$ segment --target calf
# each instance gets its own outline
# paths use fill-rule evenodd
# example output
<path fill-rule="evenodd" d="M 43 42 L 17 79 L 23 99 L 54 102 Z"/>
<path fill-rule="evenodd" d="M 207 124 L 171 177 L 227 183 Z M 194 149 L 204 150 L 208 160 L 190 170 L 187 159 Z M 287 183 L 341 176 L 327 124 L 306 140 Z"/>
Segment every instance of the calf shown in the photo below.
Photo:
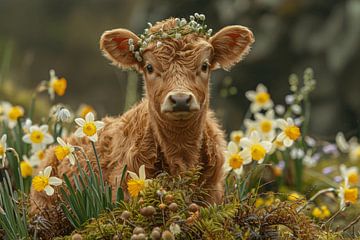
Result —
<path fill-rule="evenodd" d="M 145 165 L 147 178 L 154 178 L 159 171 L 166 171 L 173 175 L 197 166 L 202 165 L 202 180 L 210 195 L 209 202 L 221 203 L 223 193 L 223 169 L 225 141 L 223 133 L 209 107 L 209 81 L 211 72 L 219 68 L 228 69 L 243 58 L 248 53 L 250 46 L 254 41 L 253 34 L 245 27 L 235 25 L 223 28 L 212 37 L 198 25 L 184 24 L 177 19 L 171 18 L 157 23 L 146 31 L 146 35 L 141 38 L 126 29 L 116 29 L 104 32 L 100 40 L 100 47 L 105 56 L 114 64 L 122 68 L 133 68 L 144 76 L 144 97 L 140 102 L 120 117 L 108 117 L 104 119 L 105 127 L 99 132 L 99 139 L 96 146 L 101 162 L 104 178 L 114 187 L 126 163 L 129 171 L 138 172 L 140 166 Z M 52 147 L 47 152 L 46 159 L 41 163 L 40 170 L 50 165 L 53 167 L 53 174 L 61 176 L 65 173 L 69 176 L 78 171 L 75 166 L 70 166 L 67 161 L 57 161 Z M 56 194 L 52 197 L 47 197 L 45 193 L 32 190 L 33 212 L 50 207 L 56 202 Z M 94 164 L 95 159 L 91 145 L 87 139 L 80 139 L 73 136 L 65 140 L 73 145 L 82 146 Z M 77 160 L 84 166 L 84 159 L 79 155 Z"/>

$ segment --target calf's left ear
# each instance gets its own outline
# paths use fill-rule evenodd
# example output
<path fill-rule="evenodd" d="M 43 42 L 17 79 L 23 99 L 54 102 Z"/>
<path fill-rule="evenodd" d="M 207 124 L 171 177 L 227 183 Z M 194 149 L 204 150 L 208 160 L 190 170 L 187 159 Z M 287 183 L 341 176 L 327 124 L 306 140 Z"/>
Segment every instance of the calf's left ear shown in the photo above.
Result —
<path fill-rule="evenodd" d="M 255 41 L 253 34 L 248 28 L 238 25 L 228 26 L 223 28 L 208 40 L 212 45 L 214 49 L 214 57 L 212 63 L 215 69 L 220 67 L 228 71 L 234 64 L 238 63 L 241 59 L 247 55 L 250 49 L 251 44 Z"/>

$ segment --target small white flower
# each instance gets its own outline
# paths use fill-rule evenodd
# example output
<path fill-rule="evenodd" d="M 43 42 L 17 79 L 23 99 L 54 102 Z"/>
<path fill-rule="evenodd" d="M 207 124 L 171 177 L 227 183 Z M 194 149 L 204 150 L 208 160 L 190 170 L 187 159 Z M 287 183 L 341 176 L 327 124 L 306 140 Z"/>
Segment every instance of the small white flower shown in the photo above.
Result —
<path fill-rule="evenodd" d="M 34 190 L 40 192 L 45 191 L 45 192 L 48 196 L 52 196 L 54 193 L 54 188 L 51 186 L 58 186 L 62 184 L 62 180 L 56 177 L 50 177 L 52 169 L 52 168 L 53 167 L 49 166 L 45 168 L 44 171 L 40 171 L 38 175 L 33 178 L 32 183 Z"/>
<path fill-rule="evenodd" d="M 48 125 L 42 125 L 39 127 L 38 125 L 34 125 L 30 127 L 29 131 L 30 132 L 25 135 L 22 138 L 24 142 L 32 145 L 32 150 L 34 151 L 43 150 L 49 144 L 53 143 L 54 139 L 53 138 L 48 132 Z"/>
<path fill-rule="evenodd" d="M 294 103 L 295 99 L 295 96 L 291 94 L 289 96 L 288 94 L 285 98 L 285 100 L 286 104 L 290 105 Z"/>
<path fill-rule="evenodd" d="M 302 111 L 302 109 L 300 105 L 296 104 L 292 105 L 291 108 L 292 112 L 298 115 L 300 115 Z"/>
<path fill-rule="evenodd" d="M 59 145 L 55 147 L 54 151 L 57 158 L 57 159 L 61 161 L 65 159 L 69 159 L 71 165 L 75 165 L 75 163 L 76 159 L 74 154 L 75 150 L 75 149 L 71 144 L 67 143 L 59 137 L 58 136 L 57 141 L 59 144 Z"/>
<path fill-rule="evenodd" d="M 349 152 L 349 148 L 350 148 L 349 144 L 346 140 L 344 134 L 342 132 L 338 132 L 336 136 L 336 143 L 338 147 L 341 152 L 347 153 Z"/>
<path fill-rule="evenodd" d="M 23 129 L 24 133 L 28 133 L 30 132 L 30 128 L 32 125 L 32 120 L 28 118 L 24 121 L 26 122 L 23 124 Z"/>
<path fill-rule="evenodd" d="M 266 141 L 261 139 L 261 135 L 256 131 L 252 131 L 249 137 L 246 137 L 240 140 L 240 146 L 246 151 L 250 152 L 251 156 L 252 159 L 256 161 L 260 164 L 264 161 L 264 159 L 267 153 L 269 153 L 272 147 L 272 143 L 270 141 Z"/>
<path fill-rule="evenodd" d="M 86 136 L 91 140 L 89 141 L 95 142 L 98 140 L 98 136 L 97 132 L 103 128 L 104 126 L 104 122 L 100 121 L 95 121 L 94 118 L 94 113 L 90 112 L 86 114 L 85 119 L 85 120 L 81 118 L 76 118 L 75 120 L 76 124 L 80 127 L 75 131 L 74 135 L 81 138 Z"/>
<path fill-rule="evenodd" d="M 39 150 L 35 152 L 30 156 L 30 162 L 37 163 L 36 165 L 38 166 L 40 163 L 40 162 L 44 160 L 45 156 L 45 154 L 44 150 Z"/>
<path fill-rule="evenodd" d="M 261 109 L 265 109 L 265 110 L 269 109 L 273 107 L 273 102 L 271 99 L 270 95 L 267 91 L 267 88 L 262 84 L 258 84 L 256 91 L 247 91 L 246 93 L 246 97 L 252 102 L 250 106 L 250 109 L 252 113 L 254 113 L 260 111 Z"/>
<path fill-rule="evenodd" d="M 277 140 L 282 141 L 286 147 L 290 147 L 294 142 L 296 140 L 301 136 L 300 130 L 294 123 L 293 119 L 289 118 L 286 120 L 282 119 L 278 119 L 277 122 L 278 127 L 283 131 L 277 136 Z"/>
<path fill-rule="evenodd" d="M 65 122 L 70 122 L 72 117 L 71 113 L 67 108 L 60 106 L 59 106 L 56 111 L 54 115 L 56 119 L 58 122 L 62 122 L 67 123 Z"/>
<path fill-rule="evenodd" d="M 5 159 L 6 155 L 7 145 L 7 135 L 5 134 L 3 134 L 0 140 L 0 160 L 3 159 Z"/>
<path fill-rule="evenodd" d="M 276 122 L 274 118 L 274 112 L 271 108 L 271 110 L 268 110 L 265 115 L 259 113 L 255 113 L 255 118 L 257 125 L 257 129 L 262 135 L 264 139 L 271 141 L 273 140 L 275 136 Z"/>
<path fill-rule="evenodd" d="M 234 142 L 239 145 L 241 138 L 245 136 L 243 131 L 239 130 L 235 131 L 232 131 L 230 135 L 230 140 Z"/>
<path fill-rule="evenodd" d="M 352 185 L 357 185 L 359 182 L 359 172 L 357 167 L 355 166 L 347 168 L 344 164 L 341 164 L 340 167 L 341 176 L 343 177 L 344 181 Z"/>
<path fill-rule="evenodd" d="M 275 112 L 279 115 L 283 115 L 285 112 L 285 107 L 284 106 L 279 104 L 280 105 L 276 105 L 275 108 Z"/>
<path fill-rule="evenodd" d="M 250 152 L 245 150 L 239 152 L 239 148 L 235 142 L 231 141 L 230 141 L 225 152 L 225 156 L 224 169 L 227 172 L 233 170 L 238 176 L 242 174 L 243 169 L 243 165 L 245 165 L 251 163 L 251 157 Z"/>
<path fill-rule="evenodd" d="M 176 236 L 177 235 L 181 233 L 181 229 L 179 225 L 175 223 L 172 223 L 169 228 L 171 233 Z"/>
<path fill-rule="evenodd" d="M 303 150 L 299 148 L 293 148 L 292 150 L 291 148 L 290 155 L 292 159 L 302 159 L 304 156 L 305 155 L 304 150 Z"/>
<path fill-rule="evenodd" d="M 5 122 L 7 122 L 9 128 L 13 128 L 17 125 L 18 121 L 19 118 L 23 117 L 24 113 L 24 109 L 20 106 L 14 106 L 7 102 L 3 102 L 2 106 L 3 108 L 4 114 L 4 118 Z"/>

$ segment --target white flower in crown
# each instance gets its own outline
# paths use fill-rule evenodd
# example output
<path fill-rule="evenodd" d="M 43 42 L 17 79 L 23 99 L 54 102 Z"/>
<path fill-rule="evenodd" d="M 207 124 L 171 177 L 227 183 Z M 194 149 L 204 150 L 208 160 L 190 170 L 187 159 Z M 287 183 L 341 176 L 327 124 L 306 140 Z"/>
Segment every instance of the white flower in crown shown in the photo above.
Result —
<path fill-rule="evenodd" d="M 240 145 L 245 151 L 249 151 L 253 160 L 258 162 L 260 165 L 264 160 L 266 154 L 270 152 L 272 147 L 272 142 L 261 139 L 261 135 L 256 131 L 252 131 L 249 137 L 245 137 L 240 140 Z"/>
<path fill-rule="evenodd" d="M 75 132 L 75 136 L 82 138 L 83 137 L 88 137 L 90 141 L 95 142 L 98 140 L 98 131 L 102 129 L 105 125 L 104 122 L 100 121 L 95 121 L 94 113 L 90 112 L 86 114 L 85 119 L 81 118 L 76 118 L 75 121 L 79 127 Z"/>
<path fill-rule="evenodd" d="M 275 115 L 273 110 L 271 109 L 266 112 L 265 115 L 260 113 L 255 113 L 255 118 L 257 125 L 257 129 L 262 135 L 264 139 L 271 141 L 275 138 L 275 133 L 276 125 L 277 127 L 276 121 L 274 118 Z"/>
<path fill-rule="evenodd" d="M 30 127 L 29 132 L 25 135 L 22 138 L 24 142 L 32 145 L 32 151 L 34 152 L 39 150 L 43 150 L 49 144 L 53 143 L 54 139 L 53 138 L 48 132 L 48 125 L 42 125 L 39 127 L 38 125 L 34 125 Z"/>
<path fill-rule="evenodd" d="M 250 106 L 250 111 L 253 113 L 257 112 L 263 109 L 266 110 L 272 108 L 273 106 L 274 105 L 270 95 L 268 92 L 266 87 L 262 84 L 258 84 L 257 88 L 256 86 L 256 91 L 247 91 L 246 93 L 246 97 L 252 102 Z"/>
<path fill-rule="evenodd" d="M 243 170 L 243 165 L 245 165 L 251 163 L 251 156 L 249 151 L 245 150 L 239 151 L 240 150 L 238 146 L 235 142 L 231 141 L 230 141 L 225 152 L 225 159 L 224 168 L 226 172 L 233 170 L 237 175 L 241 175 L 241 174 Z"/>

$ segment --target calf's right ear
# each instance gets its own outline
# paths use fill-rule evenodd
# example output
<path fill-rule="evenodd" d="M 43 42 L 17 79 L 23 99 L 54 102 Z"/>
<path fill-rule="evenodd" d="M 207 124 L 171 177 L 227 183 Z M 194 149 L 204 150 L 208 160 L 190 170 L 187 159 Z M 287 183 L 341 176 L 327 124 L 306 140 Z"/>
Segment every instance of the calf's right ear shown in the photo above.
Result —
<path fill-rule="evenodd" d="M 136 59 L 134 54 L 129 48 L 129 39 L 132 39 L 135 51 L 138 47 L 137 44 L 140 38 L 135 34 L 128 30 L 119 28 L 120 29 L 115 29 L 107 31 L 103 33 L 100 39 L 100 48 L 103 53 L 105 57 L 112 61 L 113 64 L 121 68 L 126 69 L 133 68 L 139 71 L 140 67 L 140 62 Z"/>

